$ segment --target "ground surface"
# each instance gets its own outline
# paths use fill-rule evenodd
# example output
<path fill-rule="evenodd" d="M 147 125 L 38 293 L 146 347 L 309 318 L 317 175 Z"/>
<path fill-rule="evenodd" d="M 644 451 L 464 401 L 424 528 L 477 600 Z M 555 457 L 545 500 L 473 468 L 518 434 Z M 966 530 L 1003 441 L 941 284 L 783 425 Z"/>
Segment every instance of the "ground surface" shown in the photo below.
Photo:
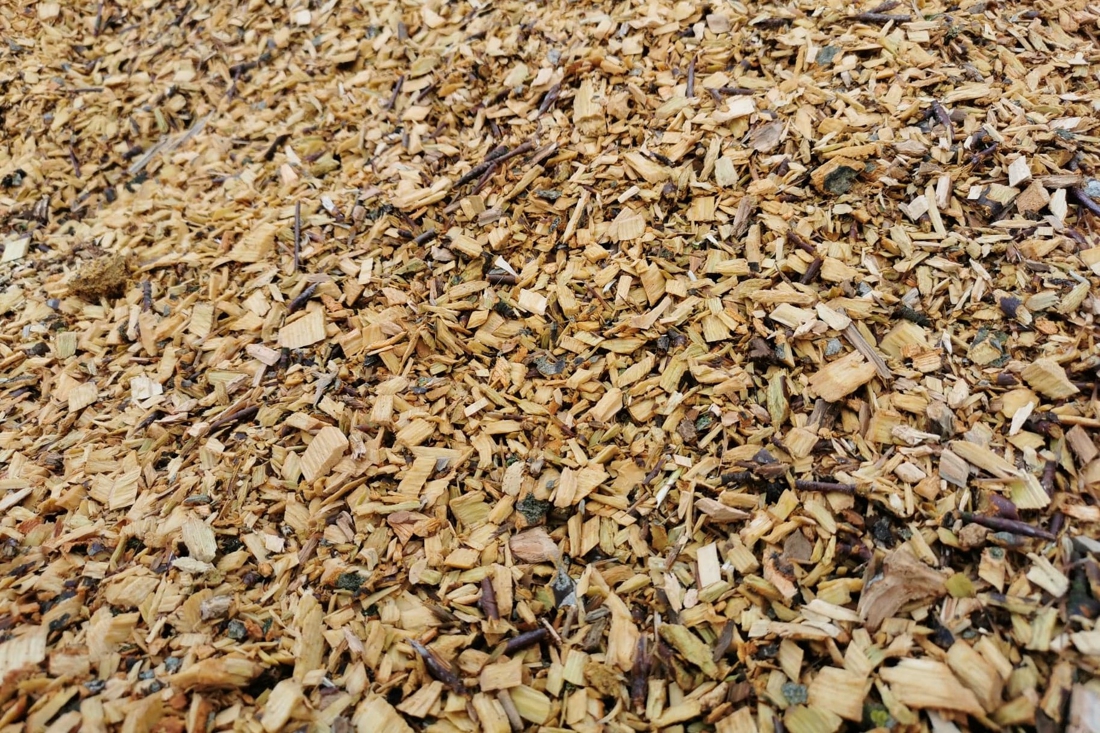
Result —
<path fill-rule="evenodd" d="M 1083 2 L 850 5 L 846 4 L 409 2 L 16 2 L 0 10 L 0 731 L 697 730 L 1095 730 L 1100 716 L 1098 371 L 1097 108 L 1096 8 Z"/>

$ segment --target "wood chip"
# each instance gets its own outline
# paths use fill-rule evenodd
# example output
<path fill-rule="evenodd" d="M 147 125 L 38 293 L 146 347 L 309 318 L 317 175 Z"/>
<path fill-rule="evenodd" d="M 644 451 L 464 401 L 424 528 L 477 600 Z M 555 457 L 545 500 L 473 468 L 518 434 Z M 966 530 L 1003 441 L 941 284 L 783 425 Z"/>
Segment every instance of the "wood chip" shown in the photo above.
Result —
<path fill-rule="evenodd" d="M 0 284 L 0 733 L 11 731 L 617 731 L 1088 730 L 1097 716 L 1100 600 L 1100 405 L 1097 401 L 1100 144 L 1096 131 L 1097 9 L 1085 3 L 900 5 L 631 3 L 293 2 L 270 18 L 230 2 L 17 2 L 3 12 Z"/>
<path fill-rule="evenodd" d="M 306 480 L 312 482 L 328 474 L 342 457 L 349 444 L 348 439 L 339 428 L 328 426 L 319 431 L 310 443 L 301 460 L 302 473 Z"/>

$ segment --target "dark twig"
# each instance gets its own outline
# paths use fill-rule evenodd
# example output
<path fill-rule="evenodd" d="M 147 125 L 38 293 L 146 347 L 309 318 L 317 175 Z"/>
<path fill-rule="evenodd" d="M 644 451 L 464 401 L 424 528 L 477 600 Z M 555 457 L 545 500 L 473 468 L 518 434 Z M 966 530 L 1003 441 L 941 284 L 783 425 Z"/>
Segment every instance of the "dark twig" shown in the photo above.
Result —
<path fill-rule="evenodd" d="M 693 56 L 690 61 L 688 66 L 685 96 L 690 99 L 695 97 L 695 70 L 696 58 Z"/>
<path fill-rule="evenodd" d="M 75 153 L 74 147 L 70 144 L 68 149 L 69 153 L 70 161 L 74 169 L 74 173 L 77 178 L 81 178 L 82 174 L 80 164 Z"/>
<path fill-rule="evenodd" d="M 855 493 L 855 486 L 837 482 L 814 481 L 808 480 L 796 480 L 795 485 L 796 489 L 819 492 L 830 492 Z"/>
<path fill-rule="evenodd" d="M 648 687 L 648 682 L 650 666 L 650 657 L 648 653 L 645 635 L 640 635 L 637 642 L 631 676 L 631 700 L 637 712 L 644 708 Z"/>
<path fill-rule="evenodd" d="M 420 655 L 432 677 L 448 686 L 455 692 L 462 695 L 467 694 L 467 689 L 457 674 L 445 663 L 436 657 L 432 651 L 416 640 L 409 640 L 410 645 Z"/>
<path fill-rule="evenodd" d="M 487 618 L 492 621 L 499 620 L 500 617 L 493 585 L 490 577 L 486 576 L 481 580 L 481 595 L 479 603 Z"/>
<path fill-rule="evenodd" d="M 962 512 L 961 516 L 964 522 L 971 522 L 995 531 L 1006 532 L 1013 534 L 1052 541 L 1056 539 L 1055 535 L 1048 531 L 1025 523 L 1021 521 L 966 512 Z"/>
<path fill-rule="evenodd" d="M 823 259 L 820 257 L 815 257 L 805 272 L 799 280 L 800 284 L 810 284 L 816 279 L 820 272 L 823 265 Z"/>
<path fill-rule="evenodd" d="M 498 165 L 512 158 L 528 152 L 534 149 L 535 145 L 533 141 L 528 140 L 518 146 L 514 149 L 504 153 L 493 159 L 493 162 Z"/>
<path fill-rule="evenodd" d="M 846 16 L 847 20 L 858 22 L 886 24 L 892 22 L 896 23 L 911 22 L 912 16 L 905 14 L 892 14 L 868 12 Z"/>
<path fill-rule="evenodd" d="M 476 165 L 456 182 L 455 186 L 460 186 L 476 179 L 497 162 L 501 158 L 509 153 L 508 149 L 503 146 L 499 146 L 490 152 L 481 163 Z"/>
<path fill-rule="evenodd" d="M 294 231 L 293 264 L 293 271 L 298 273 L 300 262 L 301 226 L 301 211 L 300 202 L 295 202 L 295 209 Z"/>
<path fill-rule="evenodd" d="M 436 238 L 437 233 L 434 228 L 430 228 L 414 238 L 413 243 L 417 245 L 424 245 L 432 241 Z"/>
<path fill-rule="evenodd" d="M 1093 199 L 1080 187 L 1072 187 L 1070 190 L 1073 197 L 1079 204 L 1089 211 L 1100 217 L 1100 205 Z"/>
<path fill-rule="evenodd" d="M 485 170 L 481 176 L 477 181 L 471 191 L 471 195 L 475 195 L 481 191 L 486 186 L 498 169 L 496 161 L 493 161 Z"/>
<path fill-rule="evenodd" d="M 799 235 L 792 229 L 787 232 L 787 238 L 790 243 L 807 253 L 816 257 L 817 256 L 817 252 L 813 245 L 808 242 Z"/>
<path fill-rule="evenodd" d="M 1049 460 L 1045 464 L 1040 483 L 1047 493 L 1051 496 L 1054 492 L 1055 484 L 1055 476 L 1057 471 L 1058 465 L 1057 461 Z"/>
<path fill-rule="evenodd" d="M 211 433 L 227 425 L 249 420 L 258 413 L 258 406 L 254 405 L 246 405 L 227 414 L 221 415 L 210 424 L 209 431 Z"/>
<path fill-rule="evenodd" d="M 318 283 L 313 283 L 308 286 L 297 296 L 291 300 L 288 306 L 288 314 L 291 314 L 302 308 L 310 299 L 318 287 Z"/>
<path fill-rule="evenodd" d="M 504 655 L 511 655 L 517 652 L 530 647 L 541 642 L 548 636 L 548 632 L 546 628 L 541 627 L 530 631 L 524 632 L 511 639 L 505 644 Z"/>
<path fill-rule="evenodd" d="M 933 114 L 940 123 L 945 128 L 949 144 L 953 144 L 955 139 L 954 137 L 953 124 L 950 114 L 944 106 L 939 101 L 934 101 L 932 107 Z"/>
<path fill-rule="evenodd" d="M 405 76 L 401 74 L 398 78 L 394 86 L 391 96 L 387 102 L 383 105 L 382 109 L 387 111 L 392 109 L 395 106 L 397 98 L 400 93 L 405 81 Z"/>
<path fill-rule="evenodd" d="M 744 96 L 750 96 L 754 94 L 754 90 L 747 88 L 724 86 L 719 88 L 710 89 L 710 91 L 723 95 Z"/>
<path fill-rule="evenodd" d="M 556 83 L 545 93 L 538 109 L 537 117 L 540 117 L 548 111 L 554 104 L 560 95 L 561 83 Z"/>

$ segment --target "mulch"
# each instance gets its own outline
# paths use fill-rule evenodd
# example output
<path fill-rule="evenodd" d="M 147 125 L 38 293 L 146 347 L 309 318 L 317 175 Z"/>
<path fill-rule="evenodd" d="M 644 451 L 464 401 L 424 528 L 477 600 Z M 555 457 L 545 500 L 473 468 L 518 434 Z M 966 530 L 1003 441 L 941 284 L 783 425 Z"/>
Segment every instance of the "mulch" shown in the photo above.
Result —
<path fill-rule="evenodd" d="M 0 13 L 0 733 L 278 731 L 679 731 L 828 733 L 843 730 L 1100 730 L 1100 346 L 1098 9 L 1082 1 L 846 4 L 497 2 L 16 0 Z"/>

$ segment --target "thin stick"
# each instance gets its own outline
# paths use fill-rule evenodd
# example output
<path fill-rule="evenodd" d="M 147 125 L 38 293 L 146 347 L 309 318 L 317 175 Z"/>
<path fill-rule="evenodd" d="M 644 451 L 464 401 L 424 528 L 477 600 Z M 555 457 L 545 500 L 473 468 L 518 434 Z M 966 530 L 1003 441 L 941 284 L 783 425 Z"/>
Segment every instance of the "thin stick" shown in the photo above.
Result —
<path fill-rule="evenodd" d="M 795 485 L 796 489 L 820 492 L 830 492 L 855 493 L 855 486 L 837 482 L 831 482 L 804 480 L 796 480 Z"/>
<path fill-rule="evenodd" d="M 695 70 L 696 58 L 693 56 L 690 61 L 688 66 L 685 96 L 690 99 L 695 97 L 695 93 L 694 89 L 695 85 Z"/>
<path fill-rule="evenodd" d="M 560 83 L 556 83 L 546 92 L 538 108 L 537 117 L 540 117 L 548 111 L 554 104 L 560 95 L 561 85 Z"/>
<path fill-rule="evenodd" d="M 301 219 L 301 213 L 300 202 L 295 202 L 295 209 L 294 234 L 293 264 L 293 270 L 295 273 L 299 271 L 300 259 Z"/>
<path fill-rule="evenodd" d="M 549 634 L 546 628 L 538 628 L 531 631 L 522 633 L 511 639 L 505 644 L 504 653 L 509 655 L 522 650 L 539 643 L 545 639 Z"/>
<path fill-rule="evenodd" d="M 482 162 L 476 165 L 456 182 L 455 186 L 460 186 L 479 178 L 485 172 L 492 168 L 497 158 L 503 155 L 507 152 L 507 148 L 502 146 L 495 149 L 488 154 Z"/>
<path fill-rule="evenodd" d="M 1015 520 L 998 517 L 962 512 L 961 514 L 963 521 L 974 523 L 992 530 L 1052 541 L 1056 540 L 1056 536 L 1049 531 Z"/>
<path fill-rule="evenodd" d="M 708 90 L 714 93 L 727 95 L 746 96 L 751 96 L 756 92 L 751 89 L 738 87 L 724 86 L 722 87 L 715 88 Z"/>
<path fill-rule="evenodd" d="M 409 643 L 422 658 L 431 676 L 443 683 L 459 694 L 463 695 L 467 694 L 467 690 L 458 675 L 446 664 L 437 658 L 433 652 L 416 640 L 410 640 Z"/>
<path fill-rule="evenodd" d="M 1080 187 L 1072 187 L 1070 190 L 1075 200 L 1085 208 L 1094 214 L 1100 217 L 1100 205 L 1093 199 Z"/>
<path fill-rule="evenodd" d="M 562 638 L 549 622 L 546 618 L 540 619 L 540 620 L 547 632 L 559 647 L 563 644 Z"/>
<path fill-rule="evenodd" d="M 515 733 L 520 733 L 524 728 L 523 722 L 516 706 L 507 690 L 499 690 L 497 693 L 497 699 L 504 711 L 508 720 L 511 730 Z"/>
<path fill-rule="evenodd" d="M 487 576 L 481 580 L 481 595 L 479 603 L 487 618 L 492 621 L 499 620 L 500 617 L 495 594 L 495 591 L 490 578 Z"/>
<path fill-rule="evenodd" d="M 388 101 L 384 104 L 382 109 L 387 111 L 393 108 L 404 84 L 405 80 L 405 76 L 401 74 L 398 78 L 394 86 L 391 96 Z"/>
<path fill-rule="evenodd" d="M 430 228 L 417 236 L 413 241 L 415 245 L 424 245 L 432 241 L 436 238 L 437 233 L 434 228 Z"/>
<path fill-rule="evenodd" d="M 847 16 L 847 20 L 870 23 L 880 23 L 884 24 L 892 22 L 898 23 L 909 22 L 912 20 L 911 15 L 878 13 L 869 12 L 867 13 L 858 13 L 853 15 Z"/>
<path fill-rule="evenodd" d="M 313 283 L 308 286 L 297 296 L 291 300 L 288 306 L 288 314 L 292 314 L 304 306 L 309 300 L 317 289 L 318 283 Z"/>
<path fill-rule="evenodd" d="M 800 284 L 808 284 L 813 282 L 819 274 L 823 265 L 823 259 L 820 257 L 815 257 L 805 272 L 799 280 Z"/>
<path fill-rule="evenodd" d="M 534 142 L 529 140 L 518 146 L 512 150 L 503 149 L 503 152 L 498 152 L 501 148 L 495 150 L 487 156 L 485 160 L 472 168 L 469 172 L 461 177 L 455 185 L 460 186 L 465 184 L 477 178 L 492 166 L 497 165 L 513 157 L 525 153 L 534 149 Z"/>

